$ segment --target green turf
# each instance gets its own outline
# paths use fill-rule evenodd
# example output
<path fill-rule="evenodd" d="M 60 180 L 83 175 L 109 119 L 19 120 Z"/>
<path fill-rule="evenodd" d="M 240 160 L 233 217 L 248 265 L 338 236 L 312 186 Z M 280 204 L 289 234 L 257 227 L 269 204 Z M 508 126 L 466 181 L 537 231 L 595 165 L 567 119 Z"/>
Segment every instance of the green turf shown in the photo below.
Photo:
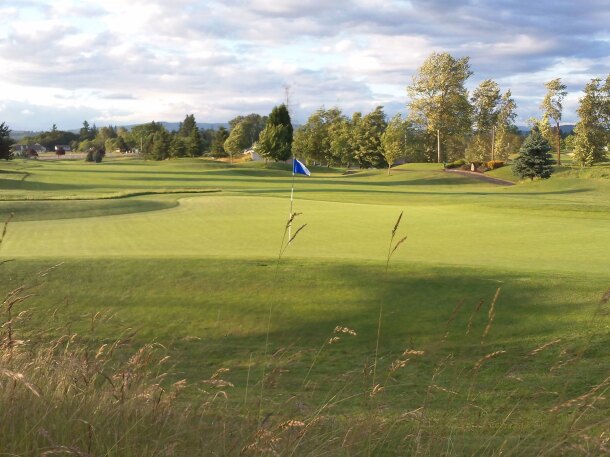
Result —
<path fill-rule="evenodd" d="M 384 399 L 389 414 L 400 414 L 425 393 L 435 362 L 450 353 L 456 363 L 439 378 L 439 384 L 454 385 L 454 375 L 490 351 L 507 350 L 506 355 L 481 373 L 479 394 L 492 409 L 507 399 L 497 391 L 517 392 L 523 398 L 535 397 L 517 418 L 531 424 L 538 422 L 543 409 L 586 390 L 606 375 L 608 322 L 593 317 L 600 298 L 610 285 L 610 183 L 605 166 L 586 171 L 562 168 L 552 179 L 501 186 L 445 172 L 436 164 L 401 165 L 388 176 L 384 170 L 312 169 L 312 178 L 296 177 L 294 210 L 300 212 L 293 227 L 306 224 L 276 269 L 276 259 L 289 209 L 290 174 L 285 165 L 251 163 L 235 166 L 203 160 L 188 159 L 161 163 L 127 160 L 90 164 L 72 161 L 16 161 L 0 164 L 1 215 L 15 214 L 1 247 L 2 259 L 16 259 L 4 265 L 4 291 L 24 282 L 38 281 L 35 272 L 63 261 L 62 265 L 48 274 L 27 306 L 33 309 L 33 322 L 69 325 L 93 341 L 109 341 L 127 326 L 137 330 L 136 342 L 156 341 L 167 347 L 175 362 L 175 378 L 201 379 L 221 367 L 229 368 L 236 399 L 243 394 L 251 360 L 254 380 L 262 374 L 269 309 L 272 309 L 268 349 L 281 376 L 266 398 L 272 409 L 296 395 L 312 404 L 323 400 L 325 390 L 352 379 L 343 394 L 363 387 L 354 381 L 374 356 L 379 308 L 383 305 L 379 368 L 384 375 L 393 361 L 407 348 L 426 348 L 430 356 L 391 378 Z M 397 236 L 409 236 L 394 255 L 387 274 L 384 270 L 390 232 L 400 211 L 405 213 Z M 530 362 L 526 354 L 535 347 L 558 338 L 563 342 L 539 363 Z M 338 324 L 357 330 L 358 337 L 342 336 L 340 342 L 316 353 Z M 550 366 L 587 345 L 579 367 L 550 371 Z M 501 290 L 491 333 L 481 345 L 489 305 L 498 286 Z M 361 413 L 362 400 L 341 403 L 341 413 Z M 506 371 L 519 374 L 520 384 L 497 384 Z M 98 312 L 117 316 L 92 327 L 90 318 Z M 480 298 L 486 302 L 472 320 L 472 332 L 466 335 L 469 319 Z M 438 396 L 432 402 L 440 412 L 447 398 Z M 494 177 L 507 178 L 508 168 L 490 172 Z M 453 321 L 447 324 L 457 303 L 464 303 Z M 306 373 L 315 359 L 315 366 L 305 384 Z M 155 192 L 127 198 L 104 198 Z M 186 192 L 220 190 L 199 195 Z"/>

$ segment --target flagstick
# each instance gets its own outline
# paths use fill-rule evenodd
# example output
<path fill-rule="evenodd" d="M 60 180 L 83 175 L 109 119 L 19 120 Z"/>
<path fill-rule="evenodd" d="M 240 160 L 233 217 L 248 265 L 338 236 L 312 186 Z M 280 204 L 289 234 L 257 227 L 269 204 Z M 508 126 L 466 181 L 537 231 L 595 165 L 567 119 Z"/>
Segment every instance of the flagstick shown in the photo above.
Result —
<path fill-rule="evenodd" d="M 289 220 L 292 216 L 293 212 L 293 205 L 294 185 L 295 180 L 294 165 L 294 157 L 293 160 L 292 181 L 291 194 L 290 203 L 290 207 Z M 290 243 L 291 235 L 291 224 L 290 222 L 288 229 L 288 239 Z"/>

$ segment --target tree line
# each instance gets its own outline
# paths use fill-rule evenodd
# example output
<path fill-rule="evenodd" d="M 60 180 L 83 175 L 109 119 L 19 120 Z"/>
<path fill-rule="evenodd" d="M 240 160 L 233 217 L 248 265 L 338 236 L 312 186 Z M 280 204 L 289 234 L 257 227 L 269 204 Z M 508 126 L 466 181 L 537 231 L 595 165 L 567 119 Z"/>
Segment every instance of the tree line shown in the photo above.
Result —
<path fill-rule="evenodd" d="M 155 160 L 183 157 L 196 157 L 206 154 L 215 157 L 232 157 L 251 147 L 264 160 L 283 161 L 294 155 L 308 162 L 331 166 L 390 167 L 398 161 L 421 162 L 450 162 L 461 158 L 471 162 L 505 160 L 521 146 L 523 139 L 515 124 L 517 106 L 510 89 L 502 91 L 498 83 L 490 79 L 483 80 L 470 94 L 465 85 L 472 74 L 468 57 L 456 58 L 447 53 L 432 53 L 419 68 L 407 89 L 409 99 L 406 118 L 399 114 L 389 119 L 380 105 L 367 114 L 356 112 L 348 117 L 337 107 L 319 109 L 309 116 L 305 124 L 294 131 L 286 105 L 275 106 L 268 117 L 253 113 L 246 116 L 239 116 L 229 121 L 229 129 L 198 129 L 193 114 L 187 115 L 177 131 L 171 133 L 160 123 L 152 122 L 129 129 L 111 126 L 99 128 L 85 121 L 78 134 L 58 130 L 54 124 L 52 130 L 32 137 L 25 137 L 20 142 L 37 142 L 49 148 L 57 144 L 68 144 L 79 151 L 102 150 L 139 151 L 144 157 Z M 542 116 L 530 122 L 557 153 L 557 163 L 561 165 L 561 151 L 567 148 L 573 150 L 575 163 L 586 166 L 605 160 L 610 139 L 610 75 L 604 80 L 596 77 L 586 85 L 577 111 L 579 120 L 572 135 L 566 139 L 560 128 L 566 88 L 559 77 L 546 83 L 547 92 L 541 104 Z M 4 138 L 9 134 L 0 129 L 0 146 L 6 149 Z"/>

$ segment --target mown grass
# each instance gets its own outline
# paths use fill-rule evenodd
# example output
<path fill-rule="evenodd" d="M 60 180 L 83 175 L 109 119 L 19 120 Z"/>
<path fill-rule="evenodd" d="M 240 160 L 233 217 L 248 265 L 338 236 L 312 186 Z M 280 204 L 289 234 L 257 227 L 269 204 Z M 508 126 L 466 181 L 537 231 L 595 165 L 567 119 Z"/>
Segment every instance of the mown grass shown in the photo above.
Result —
<path fill-rule="evenodd" d="M 0 251 L 4 259 L 17 259 L 2 265 L 4 294 L 23 284 L 39 284 L 26 301 L 15 304 L 10 322 L 3 303 L 3 370 L 3 413 L 0 440 L 2 451 L 19 455 L 59 454 L 88 455 L 362 455 L 515 455 L 602 454 L 607 446 L 608 328 L 607 311 L 609 223 L 606 181 L 564 177 L 505 188 L 443 173 L 434 165 L 408 165 L 388 178 L 383 172 L 330 170 L 297 182 L 297 210 L 307 227 L 289 247 L 276 272 L 275 257 L 286 218 L 289 177 L 282 165 L 266 168 L 254 163 L 239 167 L 189 160 L 159 164 L 134 161 L 108 162 L 97 168 L 66 162 L 31 164 L 29 190 L 10 182 L 8 191 L 28 197 L 99 196 L 142 189 L 222 189 L 221 194 L 145 196 L 136 199 L 0 203 L 0 210 L 16 212 Z M 388 238 L 400 209 L 406 212 L 399 231 L 409 236 L 384 272 Z M 6 343 L 8 322 L 15 332 L 19 344 Z M 377 358 L 375 354 L 380 303 L 383 307 Z M 96 356 L 103 343 L 117 350 Z M 64 262 L 43 276 L 36 273 L 60 262 Z M 159 366 L 156 361 L 168 355 L 171 362 Z M 265 350 L 270 305 L 269 348 Z"/>

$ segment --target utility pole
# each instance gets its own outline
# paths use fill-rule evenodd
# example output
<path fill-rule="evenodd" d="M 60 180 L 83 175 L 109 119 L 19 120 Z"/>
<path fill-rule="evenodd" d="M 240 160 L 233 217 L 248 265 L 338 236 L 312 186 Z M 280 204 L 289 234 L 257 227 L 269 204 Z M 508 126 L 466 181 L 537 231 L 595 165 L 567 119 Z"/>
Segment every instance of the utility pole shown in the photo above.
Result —
<path fill-rule="evenodd" d="M 440 138 L 440 129 L 437 129 L 437 163 L 441 163 L 441 155 Z"/>
<path fill-rule="evenodd" d="M 495 133 L 496 127 L 494 126 L 496 125 L 492 126 L 492 144 L 491 159 L 492 161 L 495 160 Z"/>
<path fill-rule="evenodd" d="M 291 87 L 289 84 L 286 84 L 282 87 L 284 87 L 285 103 L 287 109 L 290 115 L 291 108 L 290 110 L 291 101 L 290 96 Z"/>

